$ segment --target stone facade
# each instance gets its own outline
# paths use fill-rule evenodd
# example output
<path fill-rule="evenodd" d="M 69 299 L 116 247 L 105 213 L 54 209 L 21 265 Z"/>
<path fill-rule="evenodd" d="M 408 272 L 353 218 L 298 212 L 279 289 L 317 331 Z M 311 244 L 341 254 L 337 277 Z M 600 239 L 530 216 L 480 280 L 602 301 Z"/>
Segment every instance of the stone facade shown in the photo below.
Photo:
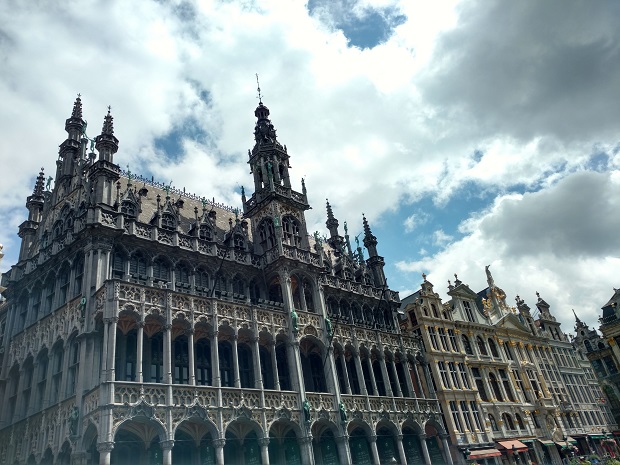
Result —
<path fill-rule="evenodd" d="M 516 308 L 507 304 L 505 292 L 495 284 L 492 274 L 486 267 L 488 288 L 476 293 L 458 278 L 448 286 L 449 301 L 443 303 L 426 276 L 418 291 L 402 300 L 401 326 L 403 330 L 417 335 L 422 339 L 430 366 L 432 382 L 445 417 L 448 432 L 451 438 L 453 459 L 460 464 L 473 459 L 479 464 L 560 464 L 564 452 L 574 444 L 582 454 L 601 451 L 601 429 L 611 431 L 617 427 L 602 404 L 585 357 L 575 350 L 549 310 L 549 305 L 538 295 L 537 305 L 539 316 L 535 319 L 526 303 L 518 295 Z"/>
<path fill-rule="evenodd" d="M 21 248 L 18 261 L 4 277 L 6 302 L 0 308 L 5 323 L 0 374 L 0 464 L 301 464 L 398 463 L 453 464 L 438 402 L 427 377 L 429 367 L 419 338 L 400 331 L 397 316 L 400 298 L 387 285 L 375 237 L 364 217 L 364 243 L 369 257 L 351 247 L 346 227 L 342 236 L 331 206 L 327 203 L 327 240 L 308 234 L 304 213 L 309 207 L 304 182 L 300 191 L 292 190 L 288 149 L 278 141 L 266 106 L 261 102 L 256 109 L 255 143 L 248 160 L 254 179 L 254 193 L 248 199 L 242 189 L 243 213 L 121 170 L 113 160 L 119 146 L 110 112 L 105 116 L 102 131 L 89 145 L 79 96 L 66 123 L 67 138 L 60 146 L 56 174 L 46 182 L 42 171 L 27 202 L 28 219 L 20 225 Z"/>

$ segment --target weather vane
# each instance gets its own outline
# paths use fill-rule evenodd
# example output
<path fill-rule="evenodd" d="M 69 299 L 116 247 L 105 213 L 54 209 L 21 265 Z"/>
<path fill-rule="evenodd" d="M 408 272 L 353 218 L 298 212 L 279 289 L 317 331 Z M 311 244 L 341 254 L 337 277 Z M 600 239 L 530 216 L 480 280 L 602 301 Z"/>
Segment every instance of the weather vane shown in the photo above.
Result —
<path fill-rule="evenodd" d="M 260 86 L 259 81 L 258 75 L 256 72 L 257 87 L 259 102 L 260 103 L 262 103 L 262 98 Z"/>

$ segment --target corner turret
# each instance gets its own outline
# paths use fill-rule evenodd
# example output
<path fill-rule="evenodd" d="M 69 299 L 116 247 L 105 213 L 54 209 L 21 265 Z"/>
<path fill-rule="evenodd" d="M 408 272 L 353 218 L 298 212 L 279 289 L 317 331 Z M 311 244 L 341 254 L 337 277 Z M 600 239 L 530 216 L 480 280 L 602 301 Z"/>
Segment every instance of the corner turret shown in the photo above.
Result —
<path fill-rule="evenodd" d="M 28 258 L 29 252 L 36 236 L 36 232 L 42 219 L 42 214 L 45 200 L 44 193 L 44 171 L 42 167 L 36 180 L 32 195 L 27 198 L 26 206 L 29 212 L 28 220 L 24 221 L 19 227 L 18 235 L 22 239 L 19 256 L 20 261 Z"/>
<path fill-rule="evenodd" d="M 113 163 L 113 156 L 118 150 L 118 139 L 114 136 L 113 119 L 111 115 L 111 107 L 108 107 L 108 112 L 104 119 L 102 130 L 101 134 L 95 138 L 96 148 L 99 153 L 99 160 L 101 160 Z"/>
<path fill-rule="evenodd" d="M 377 238 L 372 233 L 365 215 L 363 215 L 364 238 L 363 241 L 364 245 L 368 251 L 369 257 L 366 261 L 373 274 L 375 282 L 378 287 L 386 285 L 387 283 L 384 272 L 384 266 L 385 262 L 383 257 L 379 256 L 377 252 Z"/>

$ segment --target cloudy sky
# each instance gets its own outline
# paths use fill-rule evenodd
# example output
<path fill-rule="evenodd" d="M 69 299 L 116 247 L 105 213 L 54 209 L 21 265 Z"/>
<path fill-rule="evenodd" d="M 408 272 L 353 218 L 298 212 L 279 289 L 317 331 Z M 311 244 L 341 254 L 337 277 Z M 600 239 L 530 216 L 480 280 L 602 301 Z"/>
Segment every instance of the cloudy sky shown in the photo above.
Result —
<path fill-rule="evenodd" d="M 251 186 L 246 150 L 253 145 L 254 109 L 257 103 L 255 73 L 260 75 L 260 84 L 280 140 L 288 146 L 296 188 L 304 176 L 313 208 L 307 215 L 311 229 L 326 233 L 324 204 L 327 196 L 341 224 L 346 220 L 352 237 L 360 232 L 363 211 L 378 238 L 390 286 L 405 295 L 418 288 L 424 271 L 443 297 L 454 272 L 477 292 L 486 286 L 484 266 L 490 264 L 495 280 L 512 300 L 517 293 L 534 308 L 538 290 L 568 331 L 573 328 L 572 308 L 588 324 L 596 324 L 600 309 L 620 284 L 620 198 L 620 38 L 618 2 L 536 1 L 293 0 L 28 2 L 9 0 L 0 3 L 0 154 L 3 194 L 0 198 L 0 241 L 6 246 L 2 272 L 16 261 L 19 245 L 16 228 L 27 217 L 24 204 L 40 168 L 53 175 L 58 145 L 65 139 L 64 126 L 77 92 L 81 92 L 90 138 L 99 133 L 107 105 L 111 105 L 120 148 L 114 160 L 123 167 L 233 206 L 240 206 L 240 186 Z"/>

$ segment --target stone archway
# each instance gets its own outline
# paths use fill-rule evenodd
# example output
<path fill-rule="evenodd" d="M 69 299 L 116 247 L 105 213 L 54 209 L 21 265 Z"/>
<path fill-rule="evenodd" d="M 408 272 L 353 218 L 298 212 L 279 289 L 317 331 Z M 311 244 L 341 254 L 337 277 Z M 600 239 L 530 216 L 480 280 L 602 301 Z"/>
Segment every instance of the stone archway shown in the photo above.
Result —
<path fill-rule="evenodd" d="M 153 465 L 163 465 L 163 453 L 160 444 L 161 439 L 165 437 L 162 425 L 152 420 L 145 418 L 139 417 L 126 421 L 117 427 L 114 437 L 114 447 L 111 452 L 110 463 L 117 465 L 133 465 L 144 462 Z"/>
<path fill-rule="evenodd" d="M 349 444 L 352 463 L 359 465 L 373 465 L 373 456 L 370 444 L 368 438 L 368 432 L 364 430 L 360 425 L 352 428 L 349 434 Z"/>
<path fill-rule="evenodd" d="M 302 465 L 302 455 L 300 446 L 298 440 L 301 432 L 296 424 L 289 421 L 277 421 L 271 427 L 269 433 L 269 459 L 270 465 Z"/>
<path fill-rule="evenodd" d="M 259 465 L 263 464 L 263 454 L 261 442 L 260 440 L 264 438 L 262 429 L 256 422 L 249 420 L 237 420 L 228 425 L 225 436 L 226 442 L 224 448 L 224 464 L 254 465 Z"/>
<path fill-rule="evenodd" d="M 397 444 L 396 441 L 396 436 L 398 433 L 395 426 L 388 422 L 380 422 L 377 426 L 377 447 L 380 464 L 400 464 L 401 462 Z"/>

